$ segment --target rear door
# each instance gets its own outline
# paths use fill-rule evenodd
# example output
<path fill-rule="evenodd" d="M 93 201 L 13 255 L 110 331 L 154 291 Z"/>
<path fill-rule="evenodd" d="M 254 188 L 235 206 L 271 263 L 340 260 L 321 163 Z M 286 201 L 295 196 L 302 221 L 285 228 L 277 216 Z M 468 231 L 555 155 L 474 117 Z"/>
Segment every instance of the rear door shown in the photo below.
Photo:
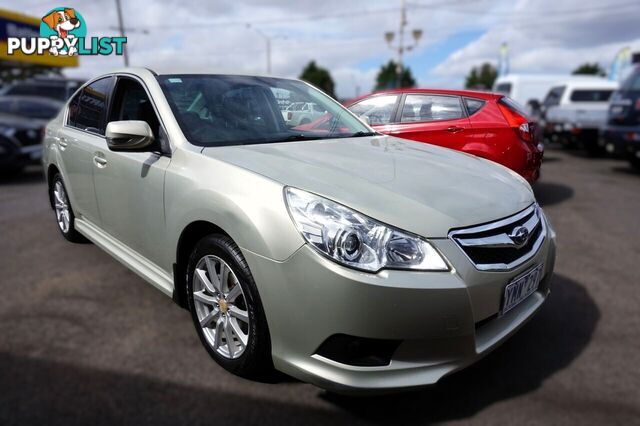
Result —
<path fill-rule="evenodd" d="M 459 96 L 449 95 L 418 93 L 404 95 L 396 115 L 395 123 L 391 125 L 385 133 L 402 138 L 443 146 L 454 149 L 462 149 L 466 142 L 470 128 L 470 124 Z"/>
<path fill-rule="evenodd" d="M 79 91 L 69 104 L 65 124 L 57 133 L 57 143 L 61 161 L 63 176 L 76 216 L 89 221 L 97 225 L 101 223 L 93 183 L 93 173 L 96 167 L 95 152 L 106 145 L 104 136 L 106 112 L 110 93 L 114 81 L 114 77 L 106 77 L 93 82 Z"/>

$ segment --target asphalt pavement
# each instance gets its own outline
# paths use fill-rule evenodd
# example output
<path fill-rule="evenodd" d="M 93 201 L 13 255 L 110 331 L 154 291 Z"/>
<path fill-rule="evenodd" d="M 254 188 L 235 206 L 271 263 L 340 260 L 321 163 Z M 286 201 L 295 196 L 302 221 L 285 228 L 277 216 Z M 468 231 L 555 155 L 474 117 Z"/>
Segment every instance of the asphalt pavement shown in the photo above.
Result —
<path fill-rule="evenodd" d="M 552 295 L 538 315 L 508 342 L 475 365 L 426 390 L 395 395 L 361 398 L 337 396 L 285 377 L 275 383 L 257 383 L 233 376 L 216 365 L 201 346 L 187 312 L 92 244 L 69 244 L 58 234 L 40 170 L 35 168 L 16 178 L 0 180 L 0 418 L 0 424 L 155 424 L 263 424 L 424 424 L 445 422 L 483 424 L 640 424 L 640 175 L 622 161 L 584 158 L 577 153 L 549 150 L 535 192 L 558 233 L 558 255 Z"/>

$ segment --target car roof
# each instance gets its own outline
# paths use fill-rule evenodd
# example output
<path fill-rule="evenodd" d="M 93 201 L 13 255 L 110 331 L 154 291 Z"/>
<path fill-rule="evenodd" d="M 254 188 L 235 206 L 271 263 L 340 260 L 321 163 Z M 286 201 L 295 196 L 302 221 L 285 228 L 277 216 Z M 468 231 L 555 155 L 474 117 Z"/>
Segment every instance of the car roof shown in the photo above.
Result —
<path fill-rule="evenodd" d="M 619 87 L 619 83 L 614 81 L 603 79 L 599 79 L 596 78 L 588 80 L 570 80 L 559 82 L 553 87 L 565 86 L 570 89 L 591 89 L 598 90 L 615 89 Z"/>
<path fill-rule="evenodd" d="M 378 91 L 349 100 L 344 103 L 346 105 L 350 105 L 370 97 L 388 94 L 421 93 L 438 94 L 471 97 L 487 100 L 500 98 L 504 96 L 503 94 L 485 91 L 467 90 L 445 89 L 427 88 L 403 88 L 399 89 L 387 89 Z"/>

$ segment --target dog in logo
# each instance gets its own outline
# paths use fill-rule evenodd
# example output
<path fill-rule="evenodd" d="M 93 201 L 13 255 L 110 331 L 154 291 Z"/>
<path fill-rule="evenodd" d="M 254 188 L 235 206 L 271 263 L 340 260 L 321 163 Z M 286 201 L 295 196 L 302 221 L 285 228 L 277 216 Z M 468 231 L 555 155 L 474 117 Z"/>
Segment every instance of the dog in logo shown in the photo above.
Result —
<path fill-rule="evenodd" d="M 69 34 L 70 31 L 80 27 L 81 23 L 77 17 L 73 8 L 67 8 L 58 11 L 54 11 L 42 18 L 42 21 L 50 28 L 59 35 L 49 37 L 53 40 L 57 39 L 74 38 L 73 34 Z M 60 50 L 53 46 L 50 51 L 54 56 L 63 55 L 73 56 L 73 55 L 77 54 L 77 47 L 71 47 L 67 50 Z"/>

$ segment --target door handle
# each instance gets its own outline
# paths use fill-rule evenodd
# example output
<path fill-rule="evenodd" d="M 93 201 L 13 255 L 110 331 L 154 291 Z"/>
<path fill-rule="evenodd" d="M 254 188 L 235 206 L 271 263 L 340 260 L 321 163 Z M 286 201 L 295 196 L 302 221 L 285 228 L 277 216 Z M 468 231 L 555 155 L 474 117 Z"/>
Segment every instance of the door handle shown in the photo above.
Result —
<path fill-rule="evenodd" d="M 93 160 L 97 167 L 102 168 L 104 168 L 107 164 L 107 160 L 104 158 L 98 155 L 93 156 Z"/>
<path fill-rule="evenodd" d="M 59 139 L 58 137 L 58 143 L 61 149 L 64 150 L 68 145 L 68 143 L 65 138 L 60 137 Z"/>
<path fill-rule="evenodd" d="M 446 129 L 446 131 L 452 133 L 456 133 L 460 132 L 464 130 L 464 128 L 456 126 L 451 126 Z"/>

